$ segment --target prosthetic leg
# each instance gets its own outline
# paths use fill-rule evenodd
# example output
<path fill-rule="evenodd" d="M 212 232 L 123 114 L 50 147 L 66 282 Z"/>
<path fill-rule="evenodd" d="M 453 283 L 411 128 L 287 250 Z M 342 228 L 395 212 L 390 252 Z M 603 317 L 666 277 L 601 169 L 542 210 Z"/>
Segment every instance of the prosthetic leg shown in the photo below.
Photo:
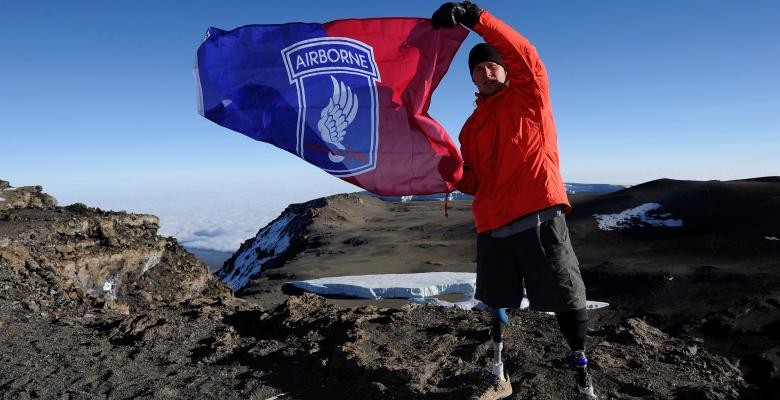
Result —
<path fill-rule="evenodd" d="M 492 318 L 491 325 L 491 335 L 493 344 L 494 356 L 491 370 L 492 374 L 487 374 L 475 392 L 469 399 L 472 400 L 493 400 L 504 399 L 512 394 L 512 389 L 510 380 L 504 370 L 503 363 L 501 359 L 502 343 L 502 338 L 505 328 L 509 323 L 507 314 L 504 308 L 490 308 Z"/>
<path fill-rule="evenodd" d="M 597 399 L 594 390 L 588 366 L 588 359 L 585 354 L 585 341 L 587 330 L 588 318 L 586 309 L 579 309 L 570 311 L 556 312 L 556 316 L 560 329 L 566 340 L 572 352 L 572 359 L 577 376 L 576 377 L 577 385 L 580 399 L 591 400 Z"/>
<path fill-rule="evenodd" d="M 491 325 L 491 333 L 494 353 L 494 357 L 492 367 L 492 374 L 503 380 L 505 376 L 501 357 L 501 353 L 503 348 L 502 337 L 505 329 L 509 324 L 509 320 L 505 308 L 491 308 L 491 314 L 492 318 Z"/>

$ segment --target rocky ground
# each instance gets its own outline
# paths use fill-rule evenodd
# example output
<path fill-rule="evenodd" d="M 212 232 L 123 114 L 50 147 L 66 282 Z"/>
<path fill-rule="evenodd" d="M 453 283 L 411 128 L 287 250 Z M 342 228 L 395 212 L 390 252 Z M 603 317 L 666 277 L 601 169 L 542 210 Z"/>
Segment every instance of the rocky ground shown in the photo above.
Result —
<path fill-rule="evenodd" d="M 465 398 L 476 385 L 490 360 L 487 314 L 426 306 L 385 307 L 381 304 L 346 307 L 314 295 L 286 296 L 279 291 L 298 263 L 314 270 L 315 258 L 337 257 L 342 249 L 327 246 L 332 240 L 348 247 L 362 247 L 372 258 L 384 253 L 397 258 L 398 251 L 380 246 L 376 236 L 333 230 L 333 224 L 363 226 L 362 230 L 378 228 L 371 219 L 418 221 L 407 232 L 375 231 L 394 246 L 406 241 L 408 232 L 422 232 L 445 247 L 418 241 L 407 245 L 441 252 L 440 257 L 417 253 L 420 267 L 444 267 L 448 260 L 447 237 L 456 239 L 459 221 L 447 220 L 439 233 L 428 232 L 423 220 L 382 215 L 380 205 L 365 213 L 359 206 L 329 208 L 316 211 L 335 218 L 314 219 L 314 224 L 330 225 L 332 235 L 319 238 L 319 249 L 305 247 L 277 269 L 267 271 L 247 287 L 244 298 L 236 297 L 209 273 L 207 267 L 169 238 L 158 237 L 156 217 L 103 211 L 81 205 L 62 207 L 35 188 L 12 188 L 5 182 L 0 195 L 8 200 L 13 192 L 31 192 L 29 199 L 0 208 L 0 374 L 0 396 L 9 399 L 133 399 L 137 398 L 302 399 L 318 398 L 447 399 Z M 589 343 L 596 384 L 605 399 L 701 399 L 771 398 L 771 370 L 763 384 L 746 382 L 737 358 L 718 355 L 696 333 L 712 319 L 686 329 L 680 325 L 671 334 L 655 328 L 652 314 L 643 316 L 631 307 L 605 312 L 590 333 Z M 573 375 L 566 360 L 567 353 L 552 316 L 514 311 L 506 339 L 505 361 L 515 389 L 512 399 L 573 399 Z M 761 314 L 743 313 L 733 317 L 736 327 L 746 325 L 745 317 L 777 317 L 775 310 Z M 611 265 L 592 264 L 591 283 Z M 717 271 L 701 270 L 698 280 L 720 279 Z M 342 234 L 365 241 L 360 246 L 340 238 Z M 395 204 L 397 212 L 418 206 Z M 455 205 L 467 217 L 468 204 Z M 349 263 L 326 263 L 331 268 Z M 386 263 L 396 265 L 402 257 Z"/>

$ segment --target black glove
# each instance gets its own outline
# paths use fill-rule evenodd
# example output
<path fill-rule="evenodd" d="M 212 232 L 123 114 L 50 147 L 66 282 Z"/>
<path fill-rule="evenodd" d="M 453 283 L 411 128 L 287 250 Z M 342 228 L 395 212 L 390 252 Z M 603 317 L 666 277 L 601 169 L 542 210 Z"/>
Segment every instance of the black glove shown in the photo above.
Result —
<path fill-rule="evenodd" d="M 442 27 L 447 28 L 453 28 L 459 23 L 471 28 L 479 21 L 479 16 L 482 11 L 477 5 L 468 1 L 465 1 L 461 3 L 449 2 L 442 5 L 431 17 L 433 28 L 437 30 Z"/>

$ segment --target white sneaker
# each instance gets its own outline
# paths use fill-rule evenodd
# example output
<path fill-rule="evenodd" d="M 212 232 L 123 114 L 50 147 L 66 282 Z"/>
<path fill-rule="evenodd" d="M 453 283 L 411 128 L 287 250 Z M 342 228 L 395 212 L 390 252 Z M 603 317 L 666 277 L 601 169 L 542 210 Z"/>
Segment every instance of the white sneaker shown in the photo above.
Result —
<path fill-rule="evenodd" d="M 577 383 L 578 389 L 578 398 L 582 400 L 594 400 L 598 399 L 595 393 L 594 388 L 591 382 L 590 376 L 588 376 L 584 387 L 580 386 L 580 382 Z"/>

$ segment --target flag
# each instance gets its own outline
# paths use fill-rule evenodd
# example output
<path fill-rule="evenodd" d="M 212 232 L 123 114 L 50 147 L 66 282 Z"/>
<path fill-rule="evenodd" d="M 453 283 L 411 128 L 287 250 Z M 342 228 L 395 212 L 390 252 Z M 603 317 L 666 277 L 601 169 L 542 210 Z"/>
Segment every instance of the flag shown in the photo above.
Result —
<path fill-rule="evenodd" d="M 199 113 L 213 122 L 257 140 L 269 143 L 294 154 L 334 176 L 381 195 L 431 194 L 452 191 L 462 172 L 462 161 L 459 151 L 441 125 L 427 115 L 431 95 L 450 65 L 451 61 L 469 31 L 464 28 L 433 30 L 429 19 L 415 18 L 341 19 L 326 23 L 293 23 L 274 25 L 249 25 L 229 31 L 209 28 L 205 39 L 198 49 L 194 70 L 199 98 Z"/>

